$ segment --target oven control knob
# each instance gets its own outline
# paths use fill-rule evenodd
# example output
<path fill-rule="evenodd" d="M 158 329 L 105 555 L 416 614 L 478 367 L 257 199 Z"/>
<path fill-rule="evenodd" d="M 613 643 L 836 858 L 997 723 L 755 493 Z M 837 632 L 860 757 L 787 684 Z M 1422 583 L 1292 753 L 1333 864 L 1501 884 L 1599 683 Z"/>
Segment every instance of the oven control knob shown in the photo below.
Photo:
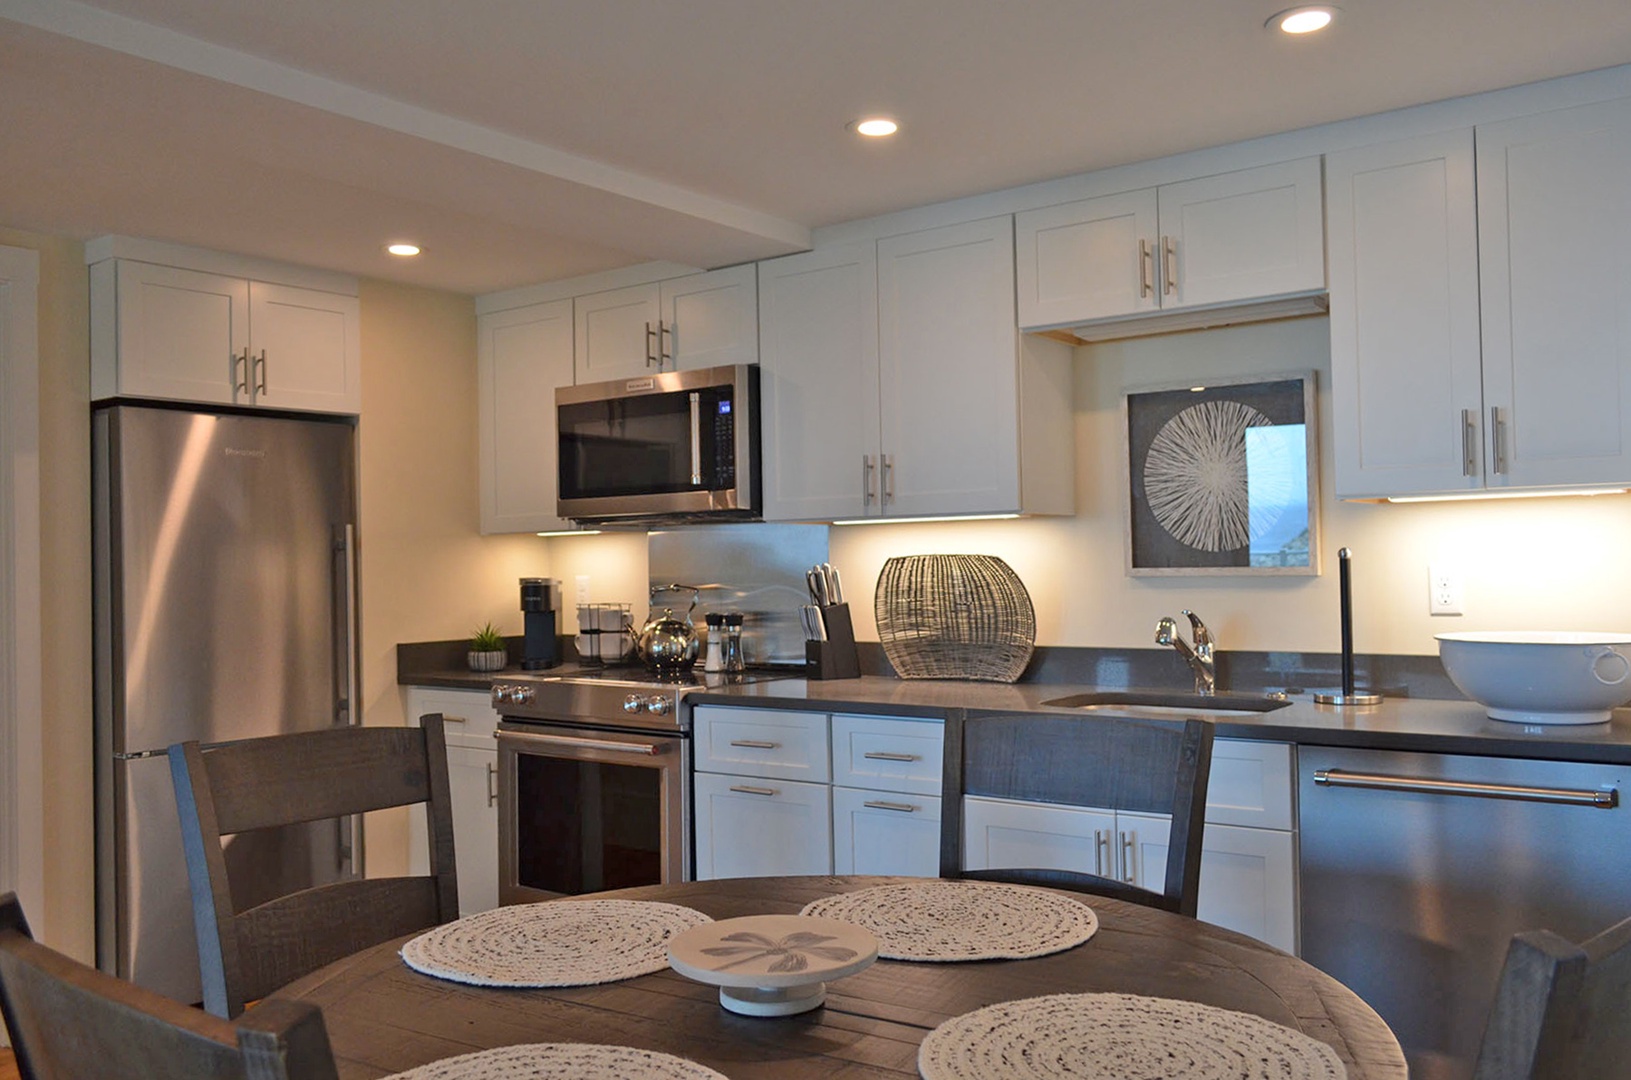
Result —
<path fill-rule="evenodd" d="M 535 689 L 529 686 L 502 684 L 496 684 L 493 689 L 493 696 L 496 703 L 501 704 L 531 704 L 535 699 Z"/>
<path fill-rule="evenodd" d="M 671 711 L 671 703 L 667 697 L 657 695 L 650 698 L 646 706 L 648 712 L 657 715 L 665 715 Z"/>
<path fill-rule="evenodd" d="M 644 707 L 644 703 L 641 697 L 636 694 L 630 694 L 624 700 L 622 705 L 623 709 L 626 713 L 639 713 Z"/>

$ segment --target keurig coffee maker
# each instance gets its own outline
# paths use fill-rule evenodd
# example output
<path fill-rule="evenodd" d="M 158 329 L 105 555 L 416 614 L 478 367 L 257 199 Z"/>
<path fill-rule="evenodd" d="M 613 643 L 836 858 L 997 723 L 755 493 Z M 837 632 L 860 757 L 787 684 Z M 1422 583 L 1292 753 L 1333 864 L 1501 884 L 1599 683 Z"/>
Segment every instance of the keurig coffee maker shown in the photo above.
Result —
<path fill-rule="evenodd" d="M 556 613 L 559 583 L 555 579 L 539 578 L 521 578 L 520 583 L 520 600 L 524 618 L 524 653 L 522 665 L 524 670 L 538 670 L 556 666 L 559 662 Z"/>

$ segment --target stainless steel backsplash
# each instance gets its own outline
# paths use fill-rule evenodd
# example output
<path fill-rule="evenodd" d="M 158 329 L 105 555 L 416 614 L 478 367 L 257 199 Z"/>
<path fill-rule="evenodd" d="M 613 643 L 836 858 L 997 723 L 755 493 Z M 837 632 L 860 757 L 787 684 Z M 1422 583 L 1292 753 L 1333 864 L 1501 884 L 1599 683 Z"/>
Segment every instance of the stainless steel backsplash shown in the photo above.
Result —
<path fill-rule="evenodd" d="M 683 527 L 653 531 L 648 536 L 649 576 L 652 587 L 677 583 L 704 585 L 693 619 L 702 633 L 707 612 L 741 611 L 744 615 L 743 648 L 747 664 L 804 664 L 804 637 L 796 609 L 808 600 L 804 571 L 828 559 L 828 530 L 827 526 L 751 523 Z M 682 616 L 689 594 L 661 594 L 652 602 L 655 612 L 671 605 Z"/>

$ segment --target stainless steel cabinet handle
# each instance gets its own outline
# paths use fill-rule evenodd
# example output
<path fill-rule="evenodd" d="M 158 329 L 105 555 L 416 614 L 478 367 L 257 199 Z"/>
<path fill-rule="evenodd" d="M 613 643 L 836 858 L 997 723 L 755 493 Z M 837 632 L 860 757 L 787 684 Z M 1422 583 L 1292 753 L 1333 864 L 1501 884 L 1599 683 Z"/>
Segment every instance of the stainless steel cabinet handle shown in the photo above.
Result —
<path fill-rule="evenodd" d="M 498 797 L 497 784 L 497 768 L 496 764 L 488 763 L 487 768 L 488 789 L 487 794 L 487 806 L 492 807 L 496 802 Z"/>
<path fill-rule="evenodd" d="M 863 471 L 864 505 L 869 506 L 876 500 L 876 478 L 875 471 L 876 467 L 870 454 L 863 454 Z"/>
<path fill-rule="evenodd" d="M 1106 830 L 1094 830 L 1094 844 L 1095 872 L 1100 877 L 1106 876 L 1105 866 L 1109 852 L 1109 838 Z"/>
<path fill-rule="evenodd" d="M 646 339 L 645 352 L 645 362 L 648 367 L 657 361 L 655 340 L 657 336 L 657 331 L 653 329 L 652 325 L 648 320 L 645 324 L 645 335 Z"/>
<path fill-rule="evenodd" d="M 729 745 L 736 747 L 759 749 L 775 749 L 780 747 L 780 743 L 769 741 L 744 739 L 742 740 L 732 740 Z"/>
<path fill-rule="evenodd" d="M 892 455 L 882 454 L 880 458 L 883 484 L 882 497 L 882 505 L 886 506 L 894 501 L 894 489 L 893 482 L 894 476 Z"/>
<path fill-rule="evenodd" d="M 1147 239 L 1139 238 L 1140 282 L 1139 297 L 1143 298 L 1152 294 L 1154 290 L 1153 278 L 1154 274 L 1154 253 L 1152 247 Z"/>
<path fill-rule="evenodd" d="M 441 713 L 444 723 L 455 723 L 462 724 L 467 722 L 467 718 L 462 716 L 446 713 Z"/>
<path fill-rule="evenodd" d="M 1314 781 L 1317 786 L 1362 788 L 1564 804 L 1610 809 L 1616 808 L 1619 802 L 1617 790 L 1567 789 L 1457 781 L 1394 775 L 1361 773 L 1338 769 L 1327 769 L 1314 772 Z"/>
<path fill-rule="evenodd" d="M 1496 475 L 1507 473 L 1507 465 L 1505 449 L 1506 421 L 1499 406 L 1491 406 L 1490 434 L 1493 459 L 1493 471 Z"/>
<path fill-rule="evenodd" d="M 657 354 L 657 362 L 660 369 L 674 359 L 672 342 L 674 337 L 674 326 L 659 320 L 658 325 Z M 666 335 L 670 343 L 669 347 L 666 351 L 663 346 L 663 340 Z"/>
<path fill-rule="evenodd" d="M 701 468 L 700 401 L 700 392 L 692 392 L 688 395 L 689 411 L 690 460 L 691 477 L 690 481 L 693 486 L 698 486 L 702 483 Z"/>
<path fill-rule="evenodd" d="M 1169 236 L 1162 236 L 1163 285 L 1163 293 L 1168 296 L 1177 292 L 1176 240 Z"/>
<path fill-rule="evenodd" d="M 1127 883 L 1136 884 L 1136 835 L 1129 832 L 1119 832 L 1123 866 L 1122 871 L 1122 880 Z"/>
<path fill-rule="evenodd" d="M 768 797 L 775 797 L 778 793 L 777 789 L 745 785 L 733 785 L 728 789 L 733 792 Z"/>
<path fill-rule="evenodd" d="M 1463 409 L 1461 416 L 1463 452 L 1463 476 L 1474 477 L 1477 473 L 1478 446 L 1475 410 Z"/>
<path fill-rule="evenodd" d="M 878 760 L 900 762 L 912 762 L 921 760 L 921 755 L 881 751 L 864 752 L 863 758 L 870 760 Z"/>
<path fill-rule="evenodd" d="M 918 811 L 919 807 L 915 805 L 885 801 L 863 801 L 863 807 L 869 808 L 909 813 Z"/>
<path fill-rule="evenodd" d="M 250 392 L 250 368 L 251 364 L 249 350 L 246 345 L 241 354 L 234 354 L 231 359 L 233 388 L 234 398 L 241 394 L 247 396 Z M 240 362 L 243 370 L 241 380 L 238 373 Z"/>
<path fill-rule="evenodd" d="M 254 392 L 257 399 L 267 393 L 267 366 L 266 353 L 263 349 L 255 360 L 255 369 L 257 373 L 255 390 Z"/>

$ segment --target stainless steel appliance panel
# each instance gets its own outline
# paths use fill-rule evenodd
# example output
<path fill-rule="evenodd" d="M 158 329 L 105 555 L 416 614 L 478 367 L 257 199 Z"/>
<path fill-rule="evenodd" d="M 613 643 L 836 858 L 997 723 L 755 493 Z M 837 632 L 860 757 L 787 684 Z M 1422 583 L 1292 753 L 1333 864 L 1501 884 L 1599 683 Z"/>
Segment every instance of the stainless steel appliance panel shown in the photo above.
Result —
<path fill-rule="evenodd" d="M 1303 747 L 1299 749 L 1300 859 L 1303 957 L 1348 985 L 1376 1009 L 1400 1037 L 1416 1080 L 1468 1080 L 1509 938 L 1518 931 L 1545 928 L 1579 941 L 1631 914 L 1631 810 L 1619 802 L 1631 786 L 1631 767 L 1476 757 Z M 1387 788 L 1333 786 L 1354 780 L 1352 773 L 1386 778 Z M 1463 782 L 1471 787 L 1424 790 L 1420 782 Z M 1536 791 L 1552 799 L 1576 792 L 1578 804 L 1538 801 Z"/>
<path fill-rule="evenodd" d="M 188 1002 L 200 997 L 192 915 L 165 748 L 191 738 L 205 744 L 350 723 L 358 683 L 355 574 L 356 551 L 353 430 L 343 421 L 202 412 L 120 404 L 93 412 L 93 558 L 98 962 L 104 969 Z M 278 893 L 351 875 L 361 847 L 360 823 L 347 821 L 244 834 L 226 843 L 240 909 Z"/>

